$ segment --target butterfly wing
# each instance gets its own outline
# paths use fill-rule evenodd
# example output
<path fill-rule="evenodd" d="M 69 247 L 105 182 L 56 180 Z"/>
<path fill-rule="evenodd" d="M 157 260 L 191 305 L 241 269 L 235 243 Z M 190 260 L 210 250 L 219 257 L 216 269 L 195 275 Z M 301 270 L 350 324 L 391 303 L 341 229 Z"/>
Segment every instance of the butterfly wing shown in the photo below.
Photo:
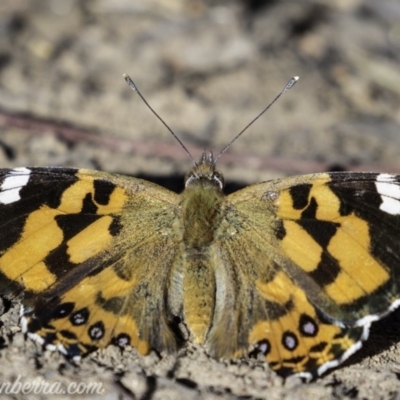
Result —
<path fill-rule="evenodd" d="M 236 325 L 238 334 L 235 350 L 241 351 L 248 344 L 250 349 L 264 354 L 272 368 L 284 375 L 298 373 L 307 376 L 318 375 L 338 365 L 361 346 L 361 341 L 368 337 L 370 323 L 382 317 L 398 306 L 400 295 L 400 248 L 399 244 L 400 224 L 400 177 L 386 174 L 360 173 L 328 173 L 290 178 L 254 185 L 228 196 L 225 217 L 219 229 L 219 252 L 222 263 L 235 266 L 228 281 L 237 296 L 227 300 L 234 304 L 235 314 L 220 312 L 220 326 Z M 225 350 L 222 343 L 223 329 L 213 329 L 210 336 L 210 347 L 218 353 L 219 349 Z"/>
<path fill-rule="evenodd" d="M 167 280 L 176 256 L 179 242 L 173 228 L 178 196 L 162 188 L 142 180 L 93 171 L 64 168 L 20 168 L 0 171 L 0 290 L 2 294 L 16 295 L 23 292 L 24 315 L 22 319 L 23 327 L 29 335 L 50 348 L 56 348 L 71 356 L 77 356 L 97 347 L 102 347 L 113 341 L 122 344 L 131 344 L 145 354 L 151 347 L 160 350 L 174 348 L 176 344 L 166 303 Z"/>

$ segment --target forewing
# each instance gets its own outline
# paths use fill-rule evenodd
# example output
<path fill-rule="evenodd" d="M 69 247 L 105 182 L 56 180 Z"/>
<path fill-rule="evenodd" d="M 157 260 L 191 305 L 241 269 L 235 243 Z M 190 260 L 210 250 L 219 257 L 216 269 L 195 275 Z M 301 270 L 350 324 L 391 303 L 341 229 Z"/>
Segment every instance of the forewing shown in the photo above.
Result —
<path fill-rule="evenodd" d="M 368 337 L 369 325 L 398 306 L 400 295 L 399 285 L 400 263 L 400 178 L 394 175 L 366 173 L 329 173 L 290 178 L 254 185 L 229 196 L 225 224 L 221 224 L 221 253 L 225 264 L 233 263 L 244 284 L 237 285 L 239 290 L 252 295 L 242 296 L 237 301 L 243 323 L 238 325 L 244 336 L 247 330 L 250 349 L 264 353 L 271 366 L 282 374 L 299 373 L 305 375 L 318 375 L 339 364 L 361 346 L 361 341 Z M 257 288 L 253 293 L 251 287 Z"/>
<path fill-rule="evenodd" d="M 131 344 L 145 354 L 152 347 L 160 350 L 174 348 L 176 343 L 170 327 L 165 295 L 168 278 L 175 260 L 179 243 L 172 228 L 178 200 L 177 195 L 146 181 L 94 171 L 63 168 L 22 168 L 11 170 L 0 170 L 0 293 L 10 295 L 23 294 L 25 311 L 22 322 L 29 335 L 51 348 L 57 348 L 71 356 L 77 356 L 97 347 L 102 347 L 113 341 L 120 344 Z"/>

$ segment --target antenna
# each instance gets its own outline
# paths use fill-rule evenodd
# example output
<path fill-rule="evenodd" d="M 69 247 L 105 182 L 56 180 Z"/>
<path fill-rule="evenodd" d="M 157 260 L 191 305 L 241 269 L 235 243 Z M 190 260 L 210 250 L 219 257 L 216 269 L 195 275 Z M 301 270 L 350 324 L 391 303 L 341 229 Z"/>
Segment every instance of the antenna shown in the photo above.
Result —
<path fill-rule="evenodd" d="M 167 129 L 178 142 L 190 157 L 194 164 L 196 164 L 195 160 L 194 159 L 191 154 L 183 143 L 166 123 L 149 104 L 144 97 L 140 92 L 137 87 L 133 81 L 127 74 L 123 74 L 124 79 L 132 90 L 137 93 L 142 100 L 145 104 L 160 121 Z"/>
<path fill-rule="evenodd" d="M 291 78 L 282 91 L 276 96 L 274 100 L 273 100 L 249 123 L 233 138 L 219 154 L 215 159 L 214 164 L 215 164 L 222 154 L 224 154 L 228 149 L 245 131 L 263 115 L 281 96 L 286 92 L 292 88 L 299 79 L 299 78 L 300 77 L 296 76 L 292 78 Z"/>

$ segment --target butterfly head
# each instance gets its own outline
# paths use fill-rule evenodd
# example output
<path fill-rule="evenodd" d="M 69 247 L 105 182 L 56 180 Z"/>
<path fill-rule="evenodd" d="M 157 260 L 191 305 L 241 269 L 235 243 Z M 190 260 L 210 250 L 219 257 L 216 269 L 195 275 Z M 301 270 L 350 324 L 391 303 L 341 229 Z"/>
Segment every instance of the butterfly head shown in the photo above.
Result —
<path fill-rule="evenodd" d="M 199 186 L 215 187 L 222 191 L 225 184 L 223 176 L 220 172 L 215 169 L 215 162 L 213 154 L 211 151 L 209 152 L 204 151 L 201 157 L 199 162 L 195 164 L 191 171 L 186 175 L 185 180 L 185 188 Z"/>

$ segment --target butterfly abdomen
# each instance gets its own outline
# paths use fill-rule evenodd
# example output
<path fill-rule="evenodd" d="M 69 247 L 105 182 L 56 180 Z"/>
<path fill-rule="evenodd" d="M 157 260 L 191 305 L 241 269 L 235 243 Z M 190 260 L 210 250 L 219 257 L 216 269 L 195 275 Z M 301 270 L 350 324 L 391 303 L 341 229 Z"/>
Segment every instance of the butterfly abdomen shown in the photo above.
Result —
<path fill-rule="evenodd" d="M 183 258 L 183 312 L 185 322 L 192 336 L 192 340 L 197 343 L 204 343 L 213 321 L 215 311 L 216 283 L 215 263 L 212 257 L 212 247 L 215 237 L 215 233 L 221 221 L 221 207 L 224 197 L 221 186 L 212 179 L 213 175 L 213 165 L 201 164 L 204 170 L 199 176 L 195 175 L 189 180 L 185 190 L 182 195 L 181 208 L 181 217 L 183 232 L 183 247 L 184 251 Z"/>

